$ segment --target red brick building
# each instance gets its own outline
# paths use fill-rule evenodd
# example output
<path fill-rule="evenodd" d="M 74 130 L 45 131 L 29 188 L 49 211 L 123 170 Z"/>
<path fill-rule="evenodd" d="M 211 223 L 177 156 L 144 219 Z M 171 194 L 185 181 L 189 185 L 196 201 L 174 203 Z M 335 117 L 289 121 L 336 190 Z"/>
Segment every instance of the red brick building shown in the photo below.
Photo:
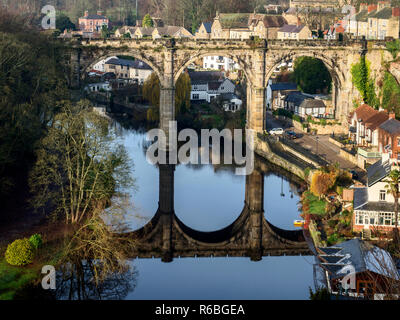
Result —
<path fill-rule="evenodd" d="M 400 160 L 400 121 L 396 120 L 394 114 L 390 114 L 388 120 L 382 123 L 379 127 L 378 139 L 379 143 L 379 152 L 385 153 L 389 153 L 389 158 L 396 160 Z"/>
<path fill-rule="evenodd" d="M 101 31 L 103 25 L 106 25 L 108 28 L 109 20 L 107 17 L 103 16 L 101 11 L 97 11 L 97 14 L 90 15 L 88 11 L 85 11 L 85 13 L 83 17 L 79 18 L 79 29 L 84 32 L 97 32 Z"/>

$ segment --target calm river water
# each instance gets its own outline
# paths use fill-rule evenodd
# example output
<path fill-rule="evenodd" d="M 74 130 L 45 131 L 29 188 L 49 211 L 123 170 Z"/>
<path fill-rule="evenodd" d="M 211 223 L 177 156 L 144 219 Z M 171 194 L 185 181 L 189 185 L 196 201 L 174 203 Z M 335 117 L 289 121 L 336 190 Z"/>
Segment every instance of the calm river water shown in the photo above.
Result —
<path fill-rule="evenodd" d="M 247 257 L 222 257 L 174 258 L 172 262 L 164 263 L 159 258 L 135 259 L 130 262 L 137 271 L 136 287 L 129 292 L 125 299 L 309 299 L 309 287 L 313 287 L 313 256 L 267 256 L 256 262 Z M 235 175 L 232 169 L 215 170 L 212 165 L 191 166 L 178 164 L 175 171 L 174 182 L 174 201 L 175 213 L 184 224 L 197 231 L 215 231 L 230 225 L 240 214 L 244 206 L 245 192 L 245 177 Z M 134 174 L 137 190 L 129 190 L 134 207 L 135 217 L 131 217 L 130 225 L 133 230 L 144 226 L 157 212 L 159 196 L 159 169 L 147 162 L 143 146 L 146 142 L 144 130 L 121 128 L 117 122 L 112 124 L 118 128 L 119 140 L 126 148 L 134 163 Z M 294 230 L 293 221 L 299 218 L 298 201 L 299 201 L 298 186 L 271 169 L 264 177 L 264 203 L 265 217 L 271 224 L 282 229 Z"/>

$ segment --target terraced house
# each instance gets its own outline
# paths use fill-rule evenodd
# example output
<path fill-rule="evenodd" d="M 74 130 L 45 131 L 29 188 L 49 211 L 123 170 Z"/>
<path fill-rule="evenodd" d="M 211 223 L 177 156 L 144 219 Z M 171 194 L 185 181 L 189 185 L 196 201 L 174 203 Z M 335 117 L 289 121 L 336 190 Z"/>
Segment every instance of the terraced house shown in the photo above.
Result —
<path fill-rule="evenodd" d="M 257 36 L 264 39 L 274 39 L 277 37 L 277 33 L 280 28 L 288 22 L 280 15 L 273 15 L 249 13 L 220 13 L 218 12 L 212 24 L 211 29 L 210 38 L 215 39 L 248 39 L 252 36 Z M 196 35 L 202 37 L 201 33 Z"/>
<path fill-rule="evenodd" d="M 360 4 L 359 12 L 348 16 L 344 19 L 348 21 L 346 25 L 346 32 L 350 33 L 355 36 L 363 36 L 368 39 L 375 39 L 384 40 L 386 37 L 399 38 L 400 30 L 400 7 L 391 7 L 391 3 L 388 1 L 379 1 L 378 4 L 365 4 L 367 3 Z"/>

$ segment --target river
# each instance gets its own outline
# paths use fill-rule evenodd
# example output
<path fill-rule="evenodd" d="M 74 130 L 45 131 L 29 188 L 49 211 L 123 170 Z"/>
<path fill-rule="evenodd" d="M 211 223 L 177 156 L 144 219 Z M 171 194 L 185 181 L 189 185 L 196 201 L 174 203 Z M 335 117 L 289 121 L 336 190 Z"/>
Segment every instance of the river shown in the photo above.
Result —
<path fill-rule="evenodd" d="M 129 261 L 136 271 L 136 286 L 127 294 L 126 299 L 309 299 L 309 287 L 313 287 L 313 256 L 284 256 L 263 256 L 260 261 L 251 261 L 249 257 L 174 257 L 172 262 L 166 263 L 159 258 L 137 258 Z M 188 165 L 177 165 L 174 174 L 174 207 L 176 216 L 187 226 L 195 230 L 208 232 L 219 230 L 233 223 L 240 215 L 244 206 L 246 183 L 246 177 L 235 175 L 233 168 L 227 167 L 217 170 L 211 165 L 192 166 Z M 133 206 L 134 216 L 130 217 L 129 225 L 134 230 L 142 227 L 151 220 L 157 211 L 159 198 L 159 171 L 157 167 L 147 162 L 143 146 L 145 142 L 145 131 L 137 128 L 123 128 L 115 121 L 112 125 L 118 129 L 118 141 L 124 145 L 134 163 L 135 190 L 128 190 Z M 299 219 L 299 186 L 284 175 L 271 168 L 264 175 L 264 215 L 268 222 L 276 227 L 287 230 L 295 230 L 292 220 Z"/>

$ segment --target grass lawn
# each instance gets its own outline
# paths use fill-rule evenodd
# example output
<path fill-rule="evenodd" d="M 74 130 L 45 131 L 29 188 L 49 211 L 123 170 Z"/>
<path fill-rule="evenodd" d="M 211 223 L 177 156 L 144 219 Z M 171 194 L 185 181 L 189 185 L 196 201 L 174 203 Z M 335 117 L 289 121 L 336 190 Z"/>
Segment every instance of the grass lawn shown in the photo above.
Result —
<path fill-rule="evenodd" d="M 19 267 L 10 265 L 6 262 L 4 257 L 0 257 L 0 300 L 12 300 L 17 290 L 27 284 L 36 279 L 40 276 L 41 272 L 41 267 L 36 264 L 31 266 Z"/>
<path fill-rule="evenodd" d="M 325 209 L 327 204 L 326 200 L 322 199 L 320 199 L 309 191 L 304 192 L 304 200 L 306 204 L 307 204 L 309 209 L 308 212 L 310 214 L 325 215 L 326 211 Z"/>

